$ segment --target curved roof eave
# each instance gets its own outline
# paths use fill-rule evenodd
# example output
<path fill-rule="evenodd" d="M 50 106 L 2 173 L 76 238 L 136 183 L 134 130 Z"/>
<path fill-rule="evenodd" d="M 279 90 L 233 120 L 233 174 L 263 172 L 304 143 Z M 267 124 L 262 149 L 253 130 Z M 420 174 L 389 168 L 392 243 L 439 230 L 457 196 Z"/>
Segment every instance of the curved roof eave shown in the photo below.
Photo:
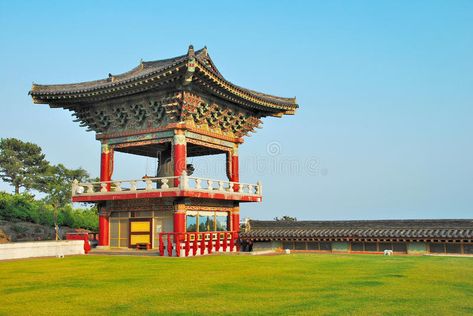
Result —
<path fill-rule="evenodd" d="M 68 103 L 87 101 L 85 100 L 100 95 L 112 94 L 116 91 L 131 88 L 135 85 L 146 83 L 150 80 L 152 81 L 161 79 L 178 71 L 183 67 L 187 67 L 190 59 L 194 59 L 197 63 L 197 69 L 210 79 L 217 89 L 221 89 L 241 99 L 273 112 L 276 116 L 286 114 L 293 114 L 298 107 L 297 102 L 295 98 L 285 98 L 271 95 L 240 87 L 225 79 L 220 73 L 207 53 L 206 48 L 193 52 L 190 47 L 188 54 L 168 59 L 145 62 L 141 62 L 138 66 L 127 72 L 117 75 L 110 75 L 109 78 L 78 83 L 68 84 L 40 85 L 34 83 L 32 89 L 29 93 L 33 98 L 34 102 L 43 104 L 52 102 L 57 103 L 64 101 Z M 207 60 L 209 65 L 204 64 Z"/>

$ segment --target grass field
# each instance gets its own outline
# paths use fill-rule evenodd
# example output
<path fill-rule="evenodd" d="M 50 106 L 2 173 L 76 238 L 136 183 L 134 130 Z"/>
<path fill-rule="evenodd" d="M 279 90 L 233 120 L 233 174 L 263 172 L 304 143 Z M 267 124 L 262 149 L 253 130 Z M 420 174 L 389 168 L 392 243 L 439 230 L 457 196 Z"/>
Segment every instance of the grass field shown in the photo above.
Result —
<path fill-rule="evenodd" d="M 87 256 L 9 261 L 0 262 L 0 315 L 31 315 L 158 314 L 268 314 L 293 315 L 348 314 L 371 315 L 385 314 L 398 315 L 458 315 L 473 314 L 473 258 L 433 257 L 391 257 L 364 255 L 309 255 L 254 256 L 213 256 L 190 258 Z"/>

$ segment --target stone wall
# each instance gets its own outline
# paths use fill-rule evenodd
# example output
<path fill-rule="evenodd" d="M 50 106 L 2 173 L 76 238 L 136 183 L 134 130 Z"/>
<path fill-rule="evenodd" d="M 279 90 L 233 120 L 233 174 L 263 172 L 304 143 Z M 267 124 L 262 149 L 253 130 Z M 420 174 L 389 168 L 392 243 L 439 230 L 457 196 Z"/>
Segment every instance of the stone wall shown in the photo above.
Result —
<path fill-rule="evenodd" d="M 49 241 L 27 242 L 12 243 L 0 244 L 0 260 L 15 259 L 37 257 L 51 257 L 84 254 L 84 240 L 66 240 L 64 241 Z"/>

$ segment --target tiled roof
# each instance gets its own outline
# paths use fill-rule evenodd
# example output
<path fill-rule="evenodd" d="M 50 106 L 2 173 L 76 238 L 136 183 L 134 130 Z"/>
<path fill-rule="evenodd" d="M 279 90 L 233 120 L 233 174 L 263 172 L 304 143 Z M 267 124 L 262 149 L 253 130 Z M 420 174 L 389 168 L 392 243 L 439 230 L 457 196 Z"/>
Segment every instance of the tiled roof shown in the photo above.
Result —
<path fill-rule="evenodd" d="M 146 77 L 148 75 L 168 69 L 187 59 L 187 54 L 179 57 L 151 62 L 142 62 L 138 66 L 127 72 L 117 75 L 112 75 L 105 79 L 69 84 L 56 84 L 46 85 L 34 84 L 31 92 L 29 93 L 33 96 L 39 95 L 56 94 L 58 95 L 64 93 L 64 94 L 71 93 L 85 92 L 97 90 L 103 88 L 108 88 L 118 86 L 118 85 L 132 82 L 138 79 Z"/>
<path fill-rule="evenodd" d="M 447 219 L 443 220 L 362 220 L 340 221 L 268 221 L 250 220 L 245 232 L 240 233 L 242 238 L 265 240 L 291 239 L 304 238 L 322 238 L 361 239 L 365 238 L 384 239 L 396 238 L 397 239 L 473 239 L 473 220 L 469 219 Z"/>
<path fill-rule="evenodd" d="M 182 79 L 186 76 L 186 72 L 192 71 L 191 82 L 218 96 L 223 96 L 231 101 L 253 104 L 257 107 L 273 112 L 292 115 L 298 106 L 295 98 L 287 98 L 270 95 L 240 87 L 226 80 L 220 73 L 209 56 L 206 48 L 196 51 L 190 45 L 188 54 L 168 59 L 154 61 L 142 62 L 135 68 L 125 73 L 117 75 L 111 75 L 107 78 L 93 81 L 69 84 L 60 84 L 46 85 L 34 84 L 30 93 L 35 103 L 59 103 L 68 104 L 74 102 L 85 101 L 92 98 L 100 98 L 104 99 L 116 97 L 117 93 L 123 94 L 128 92 L 132 94 L 141 91 L 155 87 L 158 81 L 170 82 L 177 77 L 176 84 L 182 84 Z M 192 65 L 196 69 L 190 69 Z"/>

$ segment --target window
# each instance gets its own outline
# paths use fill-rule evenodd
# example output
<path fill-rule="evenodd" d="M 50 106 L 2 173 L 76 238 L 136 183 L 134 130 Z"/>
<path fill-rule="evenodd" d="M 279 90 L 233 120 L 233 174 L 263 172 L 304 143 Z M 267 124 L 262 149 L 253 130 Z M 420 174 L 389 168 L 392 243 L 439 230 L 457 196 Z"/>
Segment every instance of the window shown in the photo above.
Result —
<path fill-rule="evenodd" d="M 464 254 L 473 254 L 473 244 L 465 244 L 463 245 L 464 249 Z"/>
<path fill-rule="evenodd" d="M 199 224 L 199 232 L 212 231 L 214 231 L 214 216 L 210 215 L 200 215 L 199 213 L 199 220 L 198 218 Z"/>
<path fill-rule="evenodd" d="M 119 227 L 120 237 L 119 246 L 124 248 L 128 247 L 128 239 L 129 235 L 128 224 L 128 219 L 124 220 L 125 219 L 121 219 L 120 222 L 120 229 Z"/>
<path fill-rule="evenodd" d="M 384 250 L 391 250 L 395 252 L 402 253 L 407 253 L 407 248 L 406 243 L 396 242 L 393 243 L 389 242 L 353 242 L 351 245 L 351 251 L 356 252 L 360 252 L 364 251 L 367 252 L 384 252 Z"/>
<path fill-rule="evenodd" d="M 283 249 L 288 249 L 293 250 L 294 248 L 293 242 L 283 242 Z"/>
<path fill-rule="evenodd" d="M 461 254 L 462 252 L 462 245 L 458 243 L 430 243 L 430 252 L 433 253 L 437 253 L 446 254 L 444 253 L 451 254 Z M 467 253 L 467 245 L 464 245 L 464 252 Z"/>
<path fill-rule="evenodd" d="M 111 238 L 110 241 L 110 247 L 113 248 L 118 248 L 119 246 L 119 240 L 114 238 Z"/>
<path fill-rule="evenodd" d="M 110 228 L 110 239 L 118 239 L 119 237 L 120 226 L 119 223 L 120 223 L 119 220 L 115 221 L 114 219 L 111 224 L 109 230 Z"/>
<path fill-rule="evenodd" d="M 393 246 L 392 243 L 379 243 L 379 251 L 383 252 L 385 250 L 393 250 Z"/>
<path fill-rule="evenodd" d="M 134 212 L 134 217 L 152 217 L 153 215 L 153 213 L 149 211 L 140 211 L 138 212 Z"/>
<path fill-rule="evenodd" d="M 228 231 L 228 213 L 226 212 L 214 211 L 216 212 L 206 211 L 187 211 L 186 220 L 186 224 L 187 232 L 200 232 L 223 231 Z"/>
<path fill-rule="evenodd" d="M 123 218 L 123 219 L 114 217 L 110 219 L 110 247 L 119 247 L 128 248 L 128 218 Z M 127 215 L 129 213 L 125 212 Z"/>
<path fill-rule="evenodd" d="M 227 231 L 228 223 L 228 216 L 226 213 L 222 215 L 222 214 L 217 213 L 216 218 L 216 231 Z"/>
<path fill-rule="evenodd" d="M 304 242 L 295 242 L 295 250 L 306 250 L 306 243 Z"/>
<path fill-rule="evenodd" d="M 331 243 L 329 242 L 320 242 L 320 250 L 323 251 L 330 251 L 332 250 Z"/>
<path fill-rule="evenodd" d="M 373 242 L 366 242 L 364 243 L 365 251 L 368 252 L 377 252 L 377 243 Z"/>
<path fill-rule="evenodd" d="M 129 212 L 119 211 L 115 211 L 111 212 L 111 213 L 110 217 L 115 218 L 129 218 Z"/>
<path fill-rule="evenodd" d="M 431 243 L 430 246 L 430 252 L 433 253 L 445 253 L 445 244 L 433 243 Z"/>
<path fill-rule="evenodd" d="M 403 253 L 407 253 L 407 247 L 406 243 L 393 243 L 393 251 L 396 252 Z"/>
<path fill-rule="evenodd" d="M 319 250 L 319 243 L 317 242 L 308 242 L 307 245 L 307 249 L 310 250 Z"/>
<path fill-rule="evenodd" d="M 453 254 L 461 254 L 461 244 L 453 244 L 447 243 L 446 246 L 446 253 Z"/>
<path fill-rule="evenodd" d="M 358 252 L 362 252 L 364 250 L 363 245 L 363 243 L 361 242 L 352 242 L 351 247 L 351 251 Z"/>
<path fill-rule="evenodd" d="M 197 230 L 197 216 L 195 215 L 187 215 L 186 218 L 186 231 L 189 232 L 196 232 Z"/>

